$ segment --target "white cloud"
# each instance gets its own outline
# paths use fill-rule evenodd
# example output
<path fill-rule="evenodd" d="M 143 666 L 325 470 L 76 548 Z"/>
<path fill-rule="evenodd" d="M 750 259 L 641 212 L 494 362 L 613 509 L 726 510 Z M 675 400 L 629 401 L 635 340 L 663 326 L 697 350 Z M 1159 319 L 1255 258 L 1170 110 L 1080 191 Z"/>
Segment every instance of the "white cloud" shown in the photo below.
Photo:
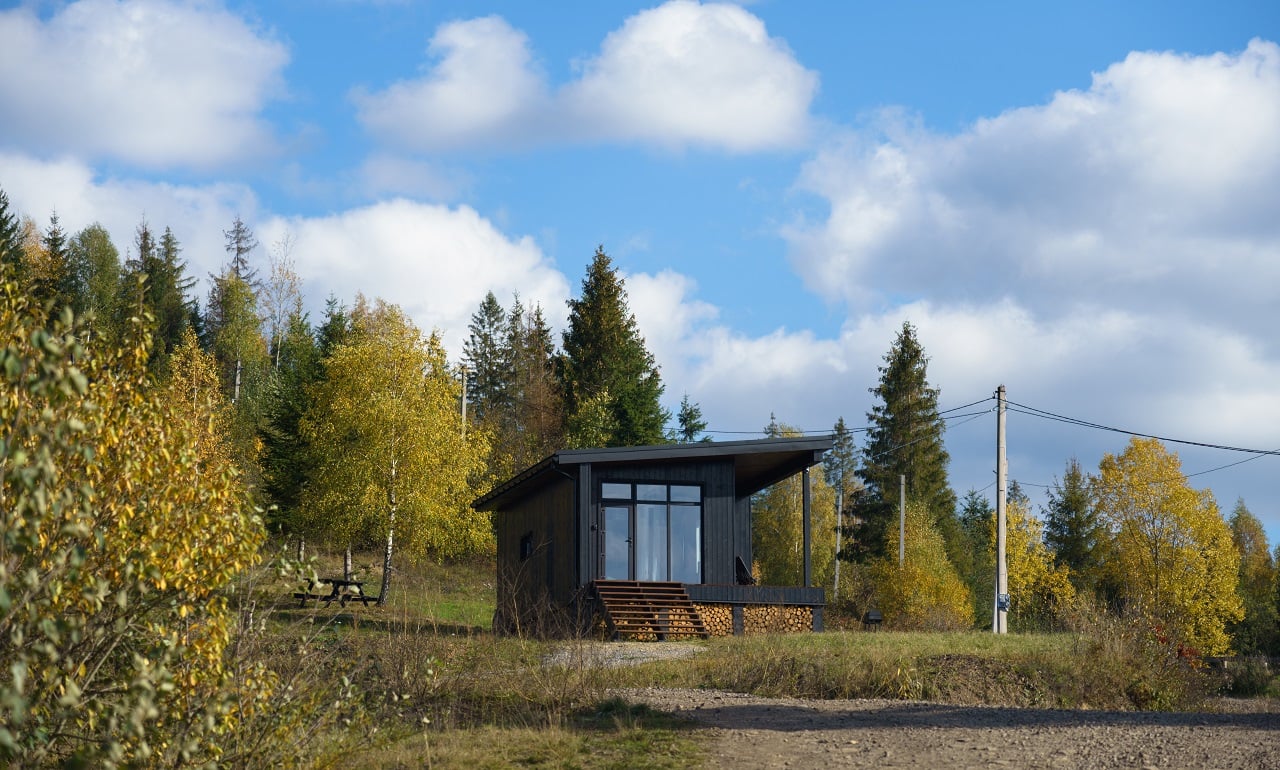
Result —
<path fill-rule="evenodd" d="M 695 144 L 741 151 L 798 144 L 808 131 L 808 107 L 818 87 L 817 75 L 801 66 L 782 42 L 769 36 L 761 20 L 738 6 L 675 0 L 635 15 L 605 39 L 599 56 L 585 63 L 581 79 L 567 87 L 562 96 L 568 107 L 566 112 L 601 138 L 676 146 Z"/>
<path fill-rule="evenodd" d="M 273 138 L 259 114 L 267 102 L 282 91 L 281 71 L 289 58 L 284 47 L 218 6 L 160 0 L 84 0 L 57 7 L 51 16 L 42 19 L 30 5 L 0 12 L 0 102 L 6 105 L 6 118 L 0 122 L 0 146 L 22 147 L 24 151 L 122 160 L 148 167 L 207 167 L 259 156 L 272 150 Z"/>
<path fill-rule="evenodd" d="M 956 137 L 905 130 L 880 143 L 854 137 L 828 147 L 806 166 L 799 185 L 831 203 L 826 222 L 798 224 L 789 232 L 796 264 L 815 291 L 869 308 L 889 297 L 928 297 L 937 302 L 969 302 L 1015 295 L 1038 313 L 1062 313 L 1082 303 L 1119 306 L 1172 317 L 1207 313 L 1245 324 L 1275 304 L 1271 287 L 1280 282 L 1280 222 L 1270 204 L 1280 193 L 1280 46 L 1255 40 L 1241 54 L 1188 57 L 1166 54 L 1134 54 L 1096 76 L 1089 91 L 1058 93 L 1048 105 L 1014 110 L 980 122 Z"/>
<path fill-rule="evenodd" d="M 183 257 L 187 262 L 187 275 L 201 280 L 220 269 L 226 258 L 222 230 L 227 229 L 238 214 L 248 223 L 256 219 L 258 204 L 254 193 L 244 185 L 223 183 L 193 186 L 149 182 L 133 179 L 99 178 L 92 169 L 80 160 L 66 158 L 50 161 L 0 152 L 0 168 L 4 168 L 4 189 L 14 209 L 35 220 L 42 230 L 47 226 L 50 215 L 56 211 L 62 228 L 71 234 L 95 222 L 104 225 L 124 260 L 132 247 L 137 226 L 144 221 L 157 233 L 170 226 L 183 249 Z"/>
<path fill-rule="evenodd" d="M 366 129 L 405 150 L 431 151 L 470 147 L 498 147 L 570 140 L 643 143 L 666 147 L 703 146 L 738 152 L 793 146 L 805 139 L 809 126 L 808 108 L 817 90 L 818 76 L 800 65 L 782 41 L 769 37 L 761 20 L 738 6 L 675 0 L 635 15 L 607 36 L 598 55 L 580 64 L 581 76 L 554 93 L 533 60 L 527 37 L 496 16 L 442 25 L 430 43 L 429 53 L 439 60 L 419 78 L 401 81 L 378 93 L 357 88 L 352 95 Z"/>
<path fill-rule="evenodd" d="M 427 53 L 441 60 L 421 78 L 401 81 L 377 94 L 358 89 L 351 94 L 358 107 L 362 123 L 375 134 L 400 146 L 441 149 L 514 138 L 545 106 L 545 81 L 535 69 L 526 36 L 498 17 L 494 16 L 442 25 L 432 39 Z"/>
<path fill-rule="evenodd" d="M 280 240 L 287 231 L 293 238 L 292 254 L 299 273 L 306 278 L 306 293 L 314 303 L 331 293 L 348 304 L 358 292 L 399 304 L 426 333 L 438 328 L 452 358 L 460 356 L 470 318 L 488 291 L 492 291 L 506 307 L 517 290 L 525 304 L 541 303 L 549 323 L 558 328 L 563 322 L 569 283 L 529 237 L 509 238 L 471 208 L 429 205 L 398 199 L 319 218 L 274 218 L 262 224 L 258 236 L 263 243 Z"/>

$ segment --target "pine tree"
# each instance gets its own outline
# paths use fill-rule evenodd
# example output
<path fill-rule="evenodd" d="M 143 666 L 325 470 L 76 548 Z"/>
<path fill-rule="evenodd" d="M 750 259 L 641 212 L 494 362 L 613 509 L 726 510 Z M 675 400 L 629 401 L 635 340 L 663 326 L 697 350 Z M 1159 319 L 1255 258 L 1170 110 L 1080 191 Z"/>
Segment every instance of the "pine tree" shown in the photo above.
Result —
<path fill-rule="evenodd" d="M 527 310 L 517 294 L 507 318 L 507 346 L 511 352 L 511 378 L 508 402 L 513 414 L 504 422 L 500 438 L 515 470 L 525 467 L 556 450 L 563 444 L 564 407 L 555 372 L 555 348 L 551 331 L 538 304 Z"/>
<path fill-rule="evenodd" d="M 1107 546 L 1107 532 L 1095 509 L 1088 478 L 1076 458 L 1070 458 L 1061 481 L 1056 480 L 1048 493 L 1048 505 L 1043 510 L 1045 518 L 1045 542 L 1054 553 L 1056 563 L 1070 569 L 1073 583 L 1078 590 L 1091 592 L 1096 590 L 1102 578 L 1101 571 L 1105 562 L 1104 554 Z"/>
<path fill-rule="evenodd" d="M 927 358 L 917 339 L 914 327 L 909 322 L 904 324 L 879 370 L 881 377 L 879 385 L 869 390 L 879 401 L 866 416 L 870 425 L 863 453 L 863 465 L 857 473 L 866 486 L 866 494 L 860 498 L 857 515 L 864 521 L 859 545 L 864 552 L 877 553 L 885 542 L 890 522 L 894 520 L 898 502 L 899 475 L 905 475 L 908 498 L 923 504 L 947 539 L 948 554 L 956 551 L 955 496 L 948 484 L 947 471 L 949 456 L 943 444 L 944 424 L 938 414 L 939 390 L 930 386 L 927 379 Z"/>
<path fill-rule="evenodd" d="M 623 281 L 601 247 L 597 251 L 583 281 L 580 298 L 567 301 L 570 311 L 568 326 L 563 335 L 563 354 L 560 359 L 559 374 L 569 424 L 566 439 L 572 446 L 582 446 L 600 439 L 600 434 L 587 435 L 573 426 L 588 426 L 604 429 L 606 446 L 628 446 L 657 444 L 665 442 L 665 427 L 671 416 L 659 403 L 664 389 L 655 361 L 638 331 L 635 319 L 629 310 Z M 610 419 L 603 427 L 597 419 L 582 420 L 588 407 L 593 414 L 602 410 Z"/>

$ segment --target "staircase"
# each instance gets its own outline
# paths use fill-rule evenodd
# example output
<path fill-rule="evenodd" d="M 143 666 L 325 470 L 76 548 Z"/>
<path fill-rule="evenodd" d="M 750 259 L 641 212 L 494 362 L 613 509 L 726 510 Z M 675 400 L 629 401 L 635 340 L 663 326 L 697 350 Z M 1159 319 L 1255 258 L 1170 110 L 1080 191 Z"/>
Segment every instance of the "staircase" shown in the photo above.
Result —
<path fill-rule="evenodd" d="M 661 641 L 674 636 L 709 638 L 709 633 L 701 617 L 681 583 L 667 582 L 647 582 L 623 580 L 597 580 L 594 584 L 596 594 L 603 606 L 605 620 L 613 638 L 654 639 Z"/>

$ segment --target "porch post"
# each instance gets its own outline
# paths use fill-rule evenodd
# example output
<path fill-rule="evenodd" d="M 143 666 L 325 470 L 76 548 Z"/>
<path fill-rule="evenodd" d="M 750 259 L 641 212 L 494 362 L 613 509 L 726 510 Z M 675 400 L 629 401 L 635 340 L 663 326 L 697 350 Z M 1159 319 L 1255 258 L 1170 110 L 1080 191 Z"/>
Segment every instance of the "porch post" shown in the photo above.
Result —
<path fill-rule="evenodd" d="M 810 472 L 807 466 L 802 472 L 802 516 L 803 538 L 803 567 L 804 587 L 810 587 L 812 583 L 811 568 L 811 493 Z"/>

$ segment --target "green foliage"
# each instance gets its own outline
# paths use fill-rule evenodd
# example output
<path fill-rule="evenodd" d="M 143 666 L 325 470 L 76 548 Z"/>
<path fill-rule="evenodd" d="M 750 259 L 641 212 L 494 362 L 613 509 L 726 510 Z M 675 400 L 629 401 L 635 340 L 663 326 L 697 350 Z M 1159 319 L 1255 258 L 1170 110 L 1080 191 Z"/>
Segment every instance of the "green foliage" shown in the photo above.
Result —
<path fill-rule="evenodd" d="M 477 420 L 483 420 L 489 415 L 500 415 L 509 410 L 512 386 L 510 379 L 512 375 L 513 354 L 507 329 L 507 315 L 491 290 L 486 295 L 479 308 L 472 316 L 468 327 L 470 334 L 464 345 L 463 360 L 468 370 L 467 385 L 468 400 Z"/>
<path fill-rule="evenodd" d="M 1080 590 L 1093 593 L 1103 580 L 1103 567 L 1109 540 L 1107 531 L 1095 508 L 1089 480 L 1076 458 L 1068 461 L 1062 480 L 1056 479 L 1048 494 L 1048 506 L 1044 509 L 1045 521 L 1045 541 L 1053 552 L 1056 563 L 1070 569 L 1073 584 Z"/>
<path fill-rule="evenodd" d="M 969 558 L 957 565 L 957 569 L 970 591 L 977 628 L 990 628 L 994 611 L 995 577 L 995 550 L 992 545 L 991 534 L 995 527 L 995 511 L 990 501 L 975 490 L 970 489 L 961 502 L 959 520 L 964 542 L 970 554 Z"/>
<path fill-rule="evenodd" d="M 76 312 L 90 314 L 86 322 L 92 336 L 110 344 L 121 338 L 124 324 L 121 315 L 121 298 L 124 275 L 118 251 L 111 240 L 109 234 L 102 225 L 96 223 L 83 229 L 72 238 L 69 247 L 69 268 L 72 274 L 77 298 L 73 305 Z"/>
<path fill-rule="evenodd" d="M 1277 596 L 1276 591 L 1278 572 L 1261 523 L 1240 498 L 1229 519 L 1232 540 L 1240 558 L 1239 573 L 1239 589 L 1244 607 L 1244 617 L 1229 627 L 1236 649 L 1243 654 L 1256 654 L 1273 655 L 1280 653 L 1280 613 L 1277 609 Z"/>
<path fill-rule="evenodd" d="M 914 327 L 909 322 L 904 324 L 878 370 L 881 376 L 879 384 L 870 391 L 878 400 L 867 415 L 869 427 L 863 453 L 863 465 L 857 473 L 866 486 L 866 493 L 859 500 L 857 515 L 865 522 L 859 545 L 864 554 L 881 554 L 887 530 L 891 527 L 897 507 L 900 474 L 906 476 L 907 497 L 924 505 L 948 538 L 947 551 L 954 552 L 958 546 L 954 541 L 958 529 L 946 520 L 955 516 L 955 496 L 948 484 L 947 469 L 949 458 L 942 439 L 945 426 L 938 414 L 939 390 L 930 386 L 927 379 L 928 359 L 917 339 Z"/>
<path fill-rule="evenodd" d="M 678 422 L 677 440 L 682 443 L 692 443 L 699 440 L 699 436 L 705 431 L 708 425 L 698 404 L 690 401 L 687 392 L 682 398 L 677 418 Z M 703 438 L 702 441 L 710 441 L 710 438 Z"/>
<path fill-rule="evenodd" d="M 145 335 L 120 348 L 84 348 L 76 341 L 84 336 L 68 308 L 49 328 L 12 281 L 0 285 L 0 373 L 6 384 L 0 392 L 0 524 L 0 631 L 7 643 L 0 647 L 0 713 L 0 755 L 19 765 L 70 764 L 100 766 L 217 763 L 224 740 L 269 696 L 276 680 L 265 670 L 246 680 L 226 676 L 224 653 L 237 621 L 224 595 L 235 576 L 255 561 L 263 533 L 235 470 L 218 447 L 209 400 L 148 384 Z"/>
<path fill-rule="evenodd" d="M 759 566 L 761 582 L 766 585 L 803 586 L 803 475 L 797 474 L 766 489 L 752 499 L 752 559 Z M 811 559 L 812 585 L 829 586 L 833 583 L 835 555 L 835 507 L 834 490 L 824 481 L 822 473 L 811 473 Z M 799 436 L 801 432 L 789 426 L 778 425 L 778 436 Z"/>
<path fill-rule="evenodd" d="M 946 556 L 945 543 L 935 527 L 932 515 L 922 502 L 910 502 L 907 507 L 905 524 L 906 540 L 904 561 L 899 565 L 898 554 L 899 535 L 897 526 L 888 530 L 884 551 L 887 555 L 872 561 L 869 566 L 871 578 L 876 588 L 877 607 L 882 611 L 886 626 L 896 629 L 967 630 L 973 627 L 973 608 L 969 591 Z"/>
<path fill-rule="evenodd" d="M 23 257 L 21 221 L 19 214 L 11 209 L 7 194 L 0 188 L 0 266 L 7 267 L 9 280 L 13 280 L 20 285 L 24 284 L 24 273 L 25 267 Z"/>
<path fill-rule="evenodd" d="M 1163 631 L 1206 655 L 1224 655 L 1231 645 L 1225 626 L 1242 618 L 1244 610 L 1237 589 L 1240 558 L 1210 492 L 1191 489 L 1183 473 L 1177 455 L 1167 452 L 1159 440 L 1134 438 L 1121 455 L 1105 455 L 1093 483 L 1099 515 L 1111 529 L 1114 545 L 1109 564 L 1111 576 L 1128 606 L 1150 618 Z"/>
<path fill-rule="evenodd" d="M 649 445 L 664 443 L 666 425 L 670 418 L 660 401 L 664 388 L 655 362 L 638 331 L 634 317 L 628 309 L 624 285 L 602 248 L 598 248 L 583 283 L 580 298 L 568 300 L 570 315 L 563 337 L 563 354 L 560 360 L 559 375 L 568 421 L 566 443 L 572 447 Z M 611 418 L 606 422 L 593 415 L 584 418 L 578 414 L 583 409 L 599 410 L 602 405 Z M 604 431 L 608 434 L 601 445 L 596 435 L 574 431 Z"/>

